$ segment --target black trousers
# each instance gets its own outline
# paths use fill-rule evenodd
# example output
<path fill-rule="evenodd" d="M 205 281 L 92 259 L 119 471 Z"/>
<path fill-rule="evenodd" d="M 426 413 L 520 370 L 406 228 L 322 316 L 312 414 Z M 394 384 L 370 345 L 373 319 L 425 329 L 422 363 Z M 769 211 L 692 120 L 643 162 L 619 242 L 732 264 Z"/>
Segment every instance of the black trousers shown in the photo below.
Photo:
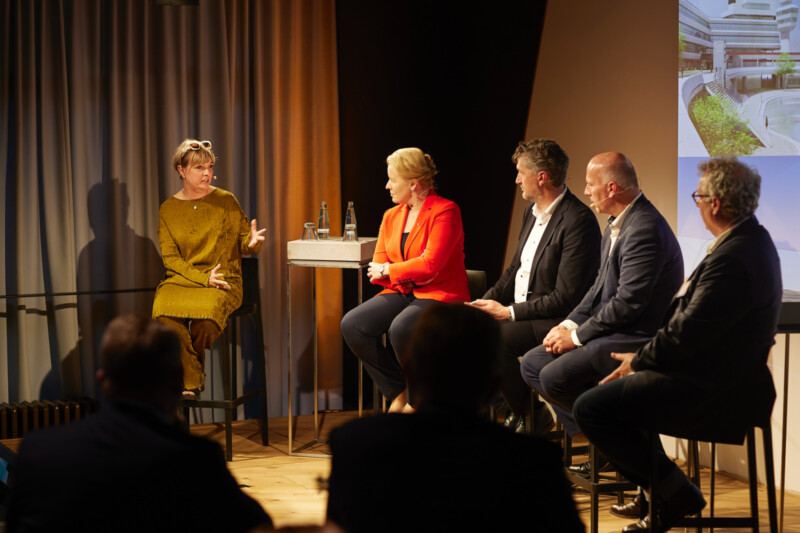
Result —
<path fill-rule="evenodd" d="M 415 298 L 413 294 L 405 295 L 398 293 L 377 295 L 348 312 L 343 318 L 341 324 L 342 335 L 352 351 L 364 364 L 366 370 L 387 400 L 391 401 L 406 389 L 406 380 L 401 366 L 412 329 L 418 317 L 425 308 L 437 303 L 437 300 Z M 387 333 L 394 352 L 382 344 L 382 334 Z"/>
<path fill-rule="evenodd" d="M 689 482 L 677 466 L 666 455 L 658 438 L 658 479 L 651 480 L 651 433 L 683 434 L 687 426 L 691 427 L 693 417 L 699 403 L 697 399 L 709 394 L 696 380 L 685 379 L 680 376 L 645 370 L 593 388 L 580 395 L 574 405 L 574 418 L 581 431 L 611 462 L 626 478 L 646 489 L 652 481 L 659 481 L 657 489 L 672 494 L 676 487 Z M 669 479 L 672 486 L 664 481 Z"/>
<path fill-rule="evenodd" d="M 502 376 L 500 391 L 513 412 L 520 415 L 525 413 L 529 404 L 530 388 L 523 380 L 521 372 L 519 358 L 533 348 L 541 344 L 541 340 L 536 337 L 533 326 L 533 322 L 528 320 L 516 322 L 500 322 L 501 334 L 503 346 L 501 354 Z"/>

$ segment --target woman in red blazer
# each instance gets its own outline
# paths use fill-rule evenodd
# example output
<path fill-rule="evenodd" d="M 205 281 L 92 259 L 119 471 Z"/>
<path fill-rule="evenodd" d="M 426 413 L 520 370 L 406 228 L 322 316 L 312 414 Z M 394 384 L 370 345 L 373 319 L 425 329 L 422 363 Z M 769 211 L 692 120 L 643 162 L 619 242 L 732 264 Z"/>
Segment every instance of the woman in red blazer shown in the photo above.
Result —
<path fill-rule="evenodd" d="M 433 176 L 438 173 L 431 157 L 417 148 L 404 148 L 396 151 L 386 159 L 389 179 L 386 186 L 396 206 L 386 211 L 381 224 L 374 256 L 367 273 L 372 283 L 386 287 L 379 294 L 347 313 L 341 323 L 342 334 L 353 353 L 363 361 L 367 371 L 390 404 L 389 412 L 409 411 L 405 378 L 400 364 L 416 318 L 427 307 L 436 302 L 463 302 L 469 299 L 463 248 L 464 237 L 460 211 L 456 204 L 437 195 L 434 190 Z M 387 331 L 394 353 L 382 344 L 381 337 Z"/>

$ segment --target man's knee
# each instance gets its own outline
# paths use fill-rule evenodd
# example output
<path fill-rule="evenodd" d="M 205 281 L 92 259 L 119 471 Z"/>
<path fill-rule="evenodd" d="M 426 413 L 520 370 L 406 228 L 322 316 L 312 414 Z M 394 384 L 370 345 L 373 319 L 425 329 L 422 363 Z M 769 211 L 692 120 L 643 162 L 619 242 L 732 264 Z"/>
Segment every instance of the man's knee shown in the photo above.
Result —
<path fill-rule="evenodd" d="M 633 406 L 627 405 L 623 400 L 622 393 L 625 385 L 618 380 L 604 385 L 597 386 L 579 395 L 572 407 L 573 416 L 580 427 L 606 423 L 611 419 L 623 419 Z"/>
<path fill-rule="evenodd" d="M 538 375 L 538 379 L 542 389 L 544 390 L 541 391 L 549 396 L 558 396 L 562 394 L 566 391 L 567 387 L 566 379 L 560 369 L 556 365 L 548 364 L 539 370 Z"/>
<path fill-rule="evenodd" d="M 542 345 L 527 352 L 520 360 L 520 369 L 524 380 L 528 385 L 534 387 L 533 383 L 538 383 L 541 371 L 551 360 Z"/>

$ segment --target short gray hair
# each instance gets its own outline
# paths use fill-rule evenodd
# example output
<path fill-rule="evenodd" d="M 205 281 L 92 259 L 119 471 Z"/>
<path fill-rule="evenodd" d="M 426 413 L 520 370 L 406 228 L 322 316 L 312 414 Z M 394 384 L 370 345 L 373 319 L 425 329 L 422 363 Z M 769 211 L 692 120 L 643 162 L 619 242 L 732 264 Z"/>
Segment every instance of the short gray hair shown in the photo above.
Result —
<path fill-rule="evenodd" d="M 698 168 L 701 178 L 705 178 L 706 192 L 709 196 L 718 198 L 721 203 L 722 211 L 734 219 L 742 218 L 753 214 L 758 206 L 760 191 L 761 177 L 755 169 L 733 157 L 729 158 L 716 158 L 699 163 Z"/>
<path fill-rule="evenodd" d="M 536 139 L 528 142 L 520 142 L 511 158 L 514 163 L 522 162 L 523 166 L 535 172 L 545 171 L 555 187 L 561 186 L 565 181 L 569 165 L 569 158 L 562 148 L 554 141 L 549 139 Z"/>

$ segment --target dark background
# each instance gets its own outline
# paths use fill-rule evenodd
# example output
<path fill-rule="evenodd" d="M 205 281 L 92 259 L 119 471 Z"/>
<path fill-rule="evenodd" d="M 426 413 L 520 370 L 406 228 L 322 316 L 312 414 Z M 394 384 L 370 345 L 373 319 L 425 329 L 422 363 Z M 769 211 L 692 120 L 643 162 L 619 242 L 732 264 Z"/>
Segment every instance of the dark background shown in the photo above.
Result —
<path fill-rule="evenodd" d="M 438 193 L 460 205 L 465 233 L 466 268 L 486 271 L 489 286 L 499 278 L 503 265 L 507 233 L 517 188 L 514 182 L 516 171 L 510 158 L 518 142 L 524 140 L 546 1 L 542 0 L 484 3 L 479 10 L 470 10 L 466 3 L 443 1 L 402 1 L 344 0 L 336 3 L 338 57 L 342 209 L 350 199 L 355 202 L 359 235 L 376 237 L 383 212 L 393 205 L 384 187 L 387 180 L 385 158 L 397 148 L 415 146 L 432 155 L 438 169 Z M 344 344 L 344 409 L 357 408 L 356 359 Z M 356 277 L 344 276 L 344 311 L 357 305 Z M 364 300 L 378 292 L 364 277 Z"/>

